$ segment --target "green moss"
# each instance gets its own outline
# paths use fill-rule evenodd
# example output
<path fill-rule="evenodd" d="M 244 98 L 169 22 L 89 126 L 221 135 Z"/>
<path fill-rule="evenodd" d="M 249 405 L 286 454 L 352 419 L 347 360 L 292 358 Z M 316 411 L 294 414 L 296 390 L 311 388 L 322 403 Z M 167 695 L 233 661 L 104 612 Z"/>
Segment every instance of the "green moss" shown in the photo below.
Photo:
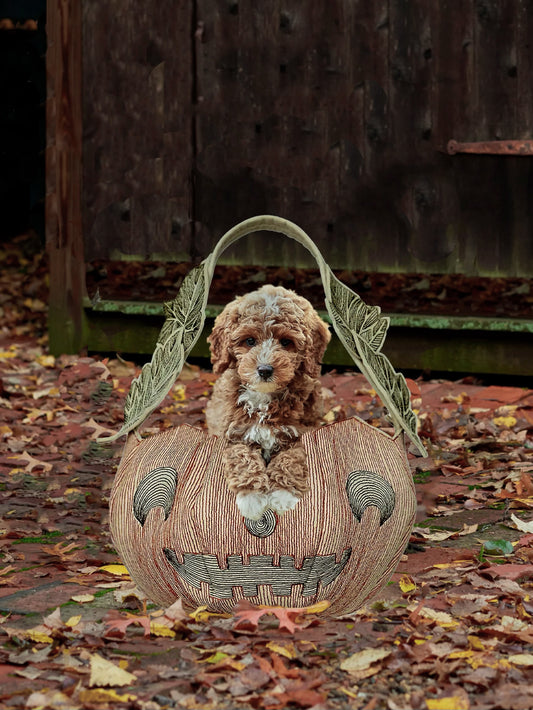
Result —
<path fill-rule="evenodd" d="M 13 541 L 13 545 L 28 543 L 52 544 L 55 538 L 60 537 L 64 534 L 59 531 L 52 531 L 48 533 L 43 533 L 43 535 L 36 537 L 27 537 L 18 539 Z"/>

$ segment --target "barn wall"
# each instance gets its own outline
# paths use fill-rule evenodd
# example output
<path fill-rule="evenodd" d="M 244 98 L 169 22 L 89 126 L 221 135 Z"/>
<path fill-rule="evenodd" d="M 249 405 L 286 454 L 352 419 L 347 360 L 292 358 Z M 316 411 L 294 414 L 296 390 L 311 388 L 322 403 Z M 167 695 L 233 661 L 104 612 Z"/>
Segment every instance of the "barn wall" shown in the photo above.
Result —
<path fill-rule="evenodd" d="M 86 258 L 129 256 L 195 260 L 206 256 L 222 233 L 238 221 L 258 213 L 275 213 L 294 220 L 311 235 L 332 267 L 382 271 L 456 272 L 487 275 L 529 275 L 533 274 L 532 203 L 532 158 L 445 154 L 447 140 L 474 141 L 533 137 L 532 64 L 533 2 L 529 0 L 337 0 L 261 0 L 179 0 L 170 4 L 117 0 L 112 9 L 105 0 L 83 0 L 83 153 L 84 233 Z M 239 242 L 226 257 L 242 263 L 296 263 L 310 266 L 309 256 L 294 244 L 263 235 Z"/>
<path fill-rule="evenodd" d="M 191 220 L 193 145 L 191 141 L 193 67 L 191 51 L 193 6 L 191 0 L 178 0 L 174 2 L 147 2 L 139 0 L 83 0 L 83 129 L 84 236 L 87 258 L 113 258 L 120 255 L 132 255 L 188 259 L 192 248 Z"/>

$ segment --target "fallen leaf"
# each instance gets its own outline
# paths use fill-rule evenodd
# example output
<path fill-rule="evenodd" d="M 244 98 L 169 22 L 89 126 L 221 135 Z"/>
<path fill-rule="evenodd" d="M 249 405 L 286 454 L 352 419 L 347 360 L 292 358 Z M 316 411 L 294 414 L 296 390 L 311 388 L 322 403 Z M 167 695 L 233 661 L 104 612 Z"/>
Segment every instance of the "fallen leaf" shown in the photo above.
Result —
<path fill-rule="evenodd" d="M 517 423 L 517 419 L 513 416 L 501 416 L 499 417 L 495 417 L 492 421 L 496 426 L 508 429 L 512 429 Z"/>
<path fill-rule="evenodd" d="M 175 631 L 164 624 L 158 623 L 152 621 L 150 624 L 150 630 L 151 634 L 161 637 L 168 637 L 173 638 L 177 635 Z"/>
<path fill-rule="evenodd" d="M 29 629 L 21 633 L 24 637 L 28 638 L 37 643 L 53 643 L 53 639 L 50 635 L 45 632 L 39 630 L 33 629 Z"/>
<path fill-rule="evenodd" d="M 125 566 L 120 564 L 109 564 L 103 566 L 99 568 L 101 570 L 117 576 L 129 576 L 129 572 Z"/>
<path fill-rule="evenodd" d="M 470 704 L 467 698 L 462 696 L 450 696 L 437 699 L 432 699 L 426 698 L 425 703 L 426 701 L 427 710 L 469 710 Z"/>
<path fill-rule="evenodd" d="M 27 453 L 27 451 L 22 451 L 24 453 L 9 457 L 26 463 L 25 467 L 24 467 L 27 472 L 32 472 L 36 468 L 42 468 L 45 473 L 50 472 L 53 468 L 52 464 L 40 460 L 34 457 Z"/>
<path fill-rule="evenodd" d="M 507 659 L 511 664 L 530 667 L 533 666 L 533 654 L 511 654 Z"/>
<path fill-rule="evenodd" d="M 96 686 L 100 687 L 107 686 L 124 686 L 134 684 L 137 679 L 135 675 L 117 666 L 111 662 L 97 654 L 90 655 L 90 675 L 89 686 L 92 687 Z"/>
<path fill-rule="evenodd" d="M 268 649 L 291 660 L 297 658 L 298 654 L 295 647 L 293 643 L 287 644 L 282 644 L 272 641 L 271 641 L 265 645 Z"/>
<path fill-rule="evenodd" d="M 189 614 L 184 610 L 183 605 L 183 601 L 179 597 L 171 606 L 167 607 L 164 611 L 164 616 L 170 620 L 175 622 L 179 622 L 184 621 L 189 619 Z"/>
<path fill-rule="evenodd" d="M 83 425 L 89 428 L 94 429 L 90 437 L 93 440 L 98 440 L 100 437 L 115 433 L 114 430 L 108 427 L 101 425 L 92 418 Z"/>
<path fill-rule="evenodd" d="M 353 654 L 342 662 L 341 661 L 340 668 L 349 673 L 358 673 L 361 671 L 365 671 L 370 668 L 371 665 L 391 655 L 392 650 L 388 648 L 368 648 Z"/>
<path fill-rule="evenodd" d="M 151 619 L 147 616 L 139 616 L 132 614 L 114 616 L 115 612 L 111 612 L 107 617 L 105 623 L 106 629 L 106 633 L 117 631 L 120 633 L 125 634 L 127 628 L 131 625 L 138 624 L 143 627 L 145 636 L 150 636 Z"/>
<path fill-rule="evenodd" d="M 399 581 L 399 586 L 403 594 L 404 593 L 408 593 L 416 590 L 417 586 L 409 576 L 403 575 Z"/>
<path fill-rule="evenodd" d="M 195 621 L 200 623 L 204 623 L 208 621 L 211 617 L 215 617 L 230 618 L 231 616 L 230 614 L 218 613 L 209 611 L 207 606 L 200 606 L 189 614 L 189 617 Z"/>
<path fill-rule="evenodd" d="M 78 697 L 81 702 L 87 704 L 102 704 L 115 702 L 124 703 L 134 702 L 138 696 L 129 693 L 119 694 L 113 690 L 107 690 L 100 688 L 96 688 L 94 689 L 81 689 L 78 694 Z"/>
<path fill-rule="evenodd" d="M 428 607 L 422 607 L 416 609 L 415 613 L 424 618 L 434 622 L 438 625 L 444 628 L 455 628 L 459 626 L 459 622 L 446 612 L 438 611 Z"/>
<path fill-rule="evenodd" d="M 511 519 L 515 524 L 518 530 L 528 533 L 533 533 L 533 521 L 526 522 L 517 517 L 515 514 L 511 514 Z"/>
<path fill-rule="evenodd" d="M 25 703 L 25 708 L 56 708 L 58 709 L 65 708 L 65 710 L 76 710 L 81 707 L 81 705 L 73 701 L 72 698 L 57 690 L 51 690 L 49 691 L 37 691 L 30 694 Z"/>
<path fill-rule="evenodd" d="M 94 601 L 95 597 L 93 594 L 82 594 L 78 595 L 71 596 L 71 600 L 76 602 L 79 603 L 88 603 Z"/>
<path fill-rule="evenodd" d="M 285 629 L 292 633 L 298 628 L 303 628 L 296 623 L 296 619 L 301 615 L 321 613 L 327 609 L 330 605 L 329 601 L 324 600 L 308 607 L 297 608 L 281 607 L 257 606 L 250 604 L 247 600 L 242 600 L 235 606 L 234 615 L 237 620 L 237 626 L 243 622 L 249 622 L 253 627 L 257 627 L 259 620 L 262 616 L 272 614 L 279 620 L 279 629 Z"/>
<path fill-rule="evenodd" d="M 82 618 L 82 615 L 71 616 L 65 623 L 65 626 L 73 628 L 78 625 Z"/>

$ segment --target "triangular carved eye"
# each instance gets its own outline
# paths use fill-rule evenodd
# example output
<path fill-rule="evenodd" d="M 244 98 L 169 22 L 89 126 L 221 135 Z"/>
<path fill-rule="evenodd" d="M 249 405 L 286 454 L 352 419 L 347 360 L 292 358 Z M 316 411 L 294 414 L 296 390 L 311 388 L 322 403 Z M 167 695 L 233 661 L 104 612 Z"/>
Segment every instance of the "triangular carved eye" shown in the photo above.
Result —
<path fill-rule="evenodd" d="M 259 520 L 253 520 L 246 518 L 244 520 L 245 528 L 253 535 L 260 538 L 264 538 L 270 536 L 275 530 L 277 523 L 277 516 L 273 510 L 267 509 Z"/>
<path fill-rule="evenodd" d="M 395 505 L 395 494 L 393 489 L 389 482 L 380 475 L 374 472 L 363 470 L 358 470 L 350 473 L 347 480 L 346 489 L 350 506 L 354 515 L 360 522 L 366 509 L 373 506 L 377 507 L 380 511 L 380 526 L 392 515 Z"/>
<path fill-rule="evenodd" d="M 162 507 L 164 511 L 166 520 L 170 513 L 174 500 L 177 482 L 177 471 L 171 467 L 160 467 L 151 471 L 142 479 L 137 488 L 134 496 L 133 505 L 134 516 L 143 527 L 150 510 L 157 507 Z"/>

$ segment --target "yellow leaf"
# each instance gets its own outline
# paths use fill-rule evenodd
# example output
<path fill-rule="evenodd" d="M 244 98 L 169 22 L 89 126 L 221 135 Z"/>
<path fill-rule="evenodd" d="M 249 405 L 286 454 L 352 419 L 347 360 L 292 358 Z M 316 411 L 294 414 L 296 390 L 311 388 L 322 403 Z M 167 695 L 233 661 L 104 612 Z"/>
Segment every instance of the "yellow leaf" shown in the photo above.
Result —
<path fill-rule="evenodd" d="M 461 651 L 456 651 L 449 654 L 447 658 L 450 659 L 456 659 L 469 658 L 473 656 L 475 652 L 472 650 L 465 650 Z"/>
<path fill-rule="evenodd" d="M 355 692 L 351 690 L 344 688 L 340 687 L 342 688 L 338 688 L 338 691 L 346 695 L 351 698 L 356 699 L 360 697 L 358 691 Z"/>
<path fill-rule="evenodd" d="M 52 355 L 42 355 L 37 357 L 37 361 L 41 366 L 53 368 L 55 365 L 55 357 Z"/>
<path fill-rule="evenodd" d="M 208 663 L 214 665 L 224 664 L 223 665 L 234 669 L 240 671 L 244 670 L 246 668 L 246 664 L 240 661 L 235 660 L 233 657 L 226 653 L 221 651 L 217 651 L 201 661 L 199 662 L 204 663 Z"/>
<path fill-rule="evenodd" d="M 186 388 L 181 384 L 177 384 L 174 388 L 171 394 L 172 400 L 182 402 L 186 400 Z"/>
<path fill-rule="evenodd" d="M 461 559 L 459 560 L 455 560 L 452 562 L 435 564 L 431 567 L 438 569 L 446 569 L 455 567 L 461 565 L 468 564 L 472 564 L 472 560 Z"/>
<path fill-rule="evenodd" d="M 331 604 L 328 600 L 323 600 L 310 606 L 302 608 L 302 612 L 309 614 L 316 614 L 321 613 L 329 608 Z"/>
<path fill-rule="evenodd" d="M 402 593 L 407 593 L 416 590 L 416 585 L 411 578 L 406 575 L 403 575 L 399 582 L 399 585 Z"/>
<path fill-rule="evenodd" d="M 207 606 L 201 606 L 189 614 L 192 619 L 197 622 L 204 622 L 208 621 L 210 617 L 231 618 L 231 614 L 219 613 L 215 613 L 207 611 Z"/>
<path fill-rule="evenodd" d="M 16 353 L 13 351 L 0 350 L 0 360 L 4 359 L 8 359 L 16 357 Z"/>
<path fill-rule="evenodd" d="M 493 422 L 496 426 L 505 428 L 510 429 L 516 425 L 517 421 L 516 417 L 510 416 L 503 416 L 499 417 L 494 417 Z"/>
<path fill-rule="evenodd" d="M 90 655 L 90 677 L 89 686 L 123 686 L 130 685 L 137 680 L 136 676 L 121 668 L 97 654 Z"/>
<path fill-rule="evenodd" d="M 469 635 L 467 638 L 470 645 L 474 650 L 483 651 L 484 647 L 481 641 L 478 637 L 473 635 Z"/>
<path fill-rule="evenodd" d="M 426 699 L 427 710 L 469 710 L 470 706 L 468 699 L 461 696 L 450 696 L 445 698 L 433 699 Z"/>
<path fill-rule="evenodd" d="M 419 612 L 420 616 L 434 621 L 440 626 L 447 628 L 456 628 L 459 624 L 451 615 L 445 612 L 441 612 L 430 608 L 423 607 Z"/>
<path fill-rule="evenodd" d="M 129 576 L 129 572 L 125 566 L 120 564 L 110 564 L 102 566 L 98 569 L 108 572 L 116 576 Z"/>
<path fill-rule="evenodd" d="M 76 615 L 78 616 L 73 616 L 68 619 L 65 623 L 65 625 L 70 627 L 72 628 L 78 625 L 82 617 L 81 615 Z"/>
<path fill-rule="evenodd" d="M 101 688 L 97 688 L 92 690 L 84 689 L 79 692 L 78 697 L 81 702 L 89 704 L 92 703 L 98 704 L 99 703 L 120 702 L 124 703 L 128 702 L 132 702 L 136 700 L 137 696 L 129 693 L 121 694 L 116 693 L 114 690 L 105 690 Z"/>
<path fill-rule="evenodd" d="M 512 654 L 507 659 L 511 664 L 523 666 L 529 666 L 527 667 L 533 666 L 533 654 Z"/>
<path fill-rule="evenodd" d="M 47 634 L 43 632 L 32 629 L 27 630 L 23 633 L 26 637 L 38 643 L 53 643 L 53 639 Z"/>
<path fill-rule="evenodd" d="M 270 650 L 291 660 L 297 658 L 297 652 L 293 643 L 286 644 L 279 644 L 271 640 L 266 646 Z"/>
<path fill-rule="evenodd" d="M 150 632 L 156 636 L 165 637 L 169 637 L 173 638 L 177 635 L 172 629 L 167 626 L 163 624 L 158 624 L 154 622 L 150 622 Z"/>
<path fill-rule="evenodd" d="M 383 648 L 369 648 L 355 653 L 343 661 L 340 666 L 341 669 L 349 673 L 357 673 L 366 670 L 374 663 L 387 657 L 392 653 L 391 649 Z"/>

